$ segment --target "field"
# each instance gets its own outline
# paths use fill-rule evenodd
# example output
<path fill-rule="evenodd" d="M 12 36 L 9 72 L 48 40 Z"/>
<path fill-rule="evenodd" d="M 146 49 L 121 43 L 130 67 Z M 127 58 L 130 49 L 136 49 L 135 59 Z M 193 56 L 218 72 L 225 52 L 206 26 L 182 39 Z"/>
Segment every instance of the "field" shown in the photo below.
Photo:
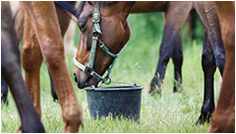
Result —
<path fill-rule="evenodd" d="M 125 119 L 117 120 L 112 120 L 108 118 L 99 120 L 95 120 L 89 115 L 89 111 L 87 103 L 86 92 L 77 88 L 73 79 L 74 87 L 83 109 L 84 125 L 84 129 L 80 129 L 80 132 L 85 133 L 135 133 L 167 133 L 165 132 L 174 133 L 203 133 L 207 132 L 210 126 L 209 124 L 199 125 L 194 125 L 200 114 L 201 107 L 203 100 L 203 79 L 203 73 L 201 65 L 202 40 L 198 40 L 190 41 L 185 38 L 183 40 L 183 50 L 184 60 L 182 69 L 183 83 L 183 91 L 179 93 L 173 93 L 174 74 L 172 61 L 170 60 L 167 67 L 162 92 L 162 96 L 148 94 L 150 82 L 154 74 L 159 56 L 159 51 L 164 23 L 161 14 L 149 14 L 145 15 L 130 15 L 129 20 L 132 32 L 131 38 L 119 57 L 110 78 L 115 81 L 120 81 L 136 83 L 145 87 L 142 92 L 141 115 L 140 120 L 140 124 Z M 63 124 L 60 107 L 58 103 L 53 102 L 50 92 L 50 84 L 46 66 L 44 62 L 41 69 L 41 93 L 42 115 L 42 121 L 47 132 L 54 133 L 63 132 Z M 3 105 L 1 107 L 1 133 L 9 133 L 16 132 L 20 124 L 20 120 L 11 94 L 9 94 L 9 106 L 7 107 Z M 218 69 L 215 74 L 214 86 L 215 88 L 215 102 L 217 102 L 221 82 L 221 78 Z M 73 55 L 67 55 L 67 63 L 72 79 L 73 71 Z M 157 16 L 161 19 L 156 23 L 152 23 L 158 20 L 154 17 Z M 185 36 L 186 30 L 184 29 L 182 33 L 182 37 Z M 77 44 L 78 40 L 76 36 L 75 43 Z M 149 18 L 145 22 L 143 18 Z M 199 31 L 202 32 L 201 27 Z"/>

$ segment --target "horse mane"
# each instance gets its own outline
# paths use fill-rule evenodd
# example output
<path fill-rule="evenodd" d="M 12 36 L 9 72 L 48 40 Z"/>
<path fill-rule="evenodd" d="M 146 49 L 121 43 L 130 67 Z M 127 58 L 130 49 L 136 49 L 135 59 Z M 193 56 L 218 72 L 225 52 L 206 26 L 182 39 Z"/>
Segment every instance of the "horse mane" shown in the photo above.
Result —
<path fill-rule="evenodd" d="M 83 9 L 85 2 L 86 1 L 81 1 L 78 7 L 78 10 L 76 10 L 76 17 L 79 17 Z"/>

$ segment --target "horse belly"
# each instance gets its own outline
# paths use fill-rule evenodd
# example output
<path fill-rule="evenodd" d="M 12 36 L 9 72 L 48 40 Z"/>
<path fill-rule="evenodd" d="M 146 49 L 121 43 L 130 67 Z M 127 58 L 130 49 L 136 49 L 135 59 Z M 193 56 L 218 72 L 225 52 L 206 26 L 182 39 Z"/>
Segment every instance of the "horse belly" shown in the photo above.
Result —
<path fill-rule="evenodd" d="M 136 2 L 132 8 L 130 13 L 141 13 L 156 12 L 165 11 L 167 7 L 166 4 L 167 6 L 167 2 L 161 1 L 150 1 L 146 2 L 142 1 L 137 1 L 139 2 Z"/>

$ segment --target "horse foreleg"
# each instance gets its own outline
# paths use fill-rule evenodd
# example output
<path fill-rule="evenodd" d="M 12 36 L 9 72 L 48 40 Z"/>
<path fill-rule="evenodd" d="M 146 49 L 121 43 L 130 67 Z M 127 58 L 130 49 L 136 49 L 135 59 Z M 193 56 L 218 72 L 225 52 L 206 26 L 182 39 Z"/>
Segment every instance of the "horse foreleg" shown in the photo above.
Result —
<path fill-rule="evenodd" d="M 35 107 L 40 117 L 41 117 L 41 113 L 40 96 L 40 69 L 42 62 L 43 59 L 40 50 L 39 44 L 32 26 L 28 16 L 26 15 L 25 14 L 24 25 L 24 38 L 22 48 L 22 64 L 25 71 L 25 80 L 33 101 Z"/>
<path fill-rule="evenodd" d="M 58 21 L 55 10 L 55 5 L 51 2 L 38 2 L 22 2 L 24 6 L 25 11 L 27 12 L 30 17 L 39 42 L 41 51 L 44 59 L 47 65 L 52 76 L 53 82 L 54 82 L 59 101 L 62 111 L 62 115 L 64 122 L 64 132 L 78 132 L 79 126 L 82 125 L 82 110 L 77 98 L 69 73 L 66 63 L 64 54 L 64 50 L 59 26 Z"/>
<path fill-rule="evenodd" d="M 182 47 L 181 36 L 181 32 L 180 30 L 177 36 L 175 47 L 172 55 L 172 59 L 174 64 L 174 76 L 175 80 L 174 81 L 174 85 L 173 92 L 182 91 L 182 71 L 183 55 Z"/>
<path fill-rule="evenodd" d="M 17 38 L 15 32 L 13 28 L 13 22 L 11 18 L 11 14 L 10 9 L 9 2 L 1 2 L 1 10 L 2 14 L 1 19 L 2 19 L 1 30 L 2 30 L 1 35 L 1 63 L 2 75 L 3 77 L 6 81 L 9 86 L 16 104 L 18 110 L 20 115 L 22 127 L 22 132 L 45 132 L 43 126 L 37 113 L 32 103 L 32 100 L 25 84 L 21 73 L 21 69 L 19 65 L 20 63 L 20 52 L 16 44 L 17 44 Z"/>
<path fill-rule="evenodd" d="M 161 85 L 162 81 L 163 81 L 166 68 L 168 62 L 170 57 L 171 57 L 174 50 L 177 36 L 188 15 L 190 11 L 192 6 L 192 2 L 175 2 L 175 1 L 169 3 L 167 11 L 165 13 L 165 19 L 166 21 L 164 29 L 163 37 L 160 49 L 160 51 L 159 55 L 160 55 L 156 71 L 152 80 L 149 92 L 150 93 L 154 91 L 158 88 L 159 89 L 158 91 L 160 94 Z"/>
<path fill-rule="evenodd" d="M 66 10 L 61 8 L 57 6 L 56 5 L 56 10 L 58 18 L 61 31 L 61 34 L 63 38 L 69 26 L 71 19 L 70 13 L 66 13 L 68 12 Z M 58 97 L 56 93 L 55 86 L 54 86 L 52 78 L 50 73 L 48 70 L 49 74 L 51 89 L 51 94 L 53 98 L 53 102 L 54 101 L 58 100 Z M 69 44 L 64 44 L 67 45 Z"/>
<path fill-rule="evenodd" d="M 202 58 L 202 67 L 204 74 L 204 99 L 203 104 L 201 110 L 201 114 L 197 122 L 197 124 L 199 123 L 201 124 L 207 121 L 208 122 L 209 122 L 213 112 L 215 108 L 214 99 L 214 74 L 216 70 L 215 58 L 214 57 L 213 51 L 211 45 L 206 29 L 205 28 L 204 37 L 203 47 Z"/>

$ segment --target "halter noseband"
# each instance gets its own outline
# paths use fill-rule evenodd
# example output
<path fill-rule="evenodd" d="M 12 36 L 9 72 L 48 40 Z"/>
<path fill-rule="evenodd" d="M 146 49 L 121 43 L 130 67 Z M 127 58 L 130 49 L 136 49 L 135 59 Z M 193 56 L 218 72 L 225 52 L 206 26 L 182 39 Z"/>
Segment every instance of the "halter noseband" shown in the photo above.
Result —
<path fill-rule="evenodd" d="M 97 79 L 99 81 L 99 85 L 103 83 L 108 84 L 110 84 L 111 80 L 110 77 L 109 77 L 113 68 L 118 56 L 119 56 L 120 52 L 117 54 L 112 53 L 105 45 L 102 41 L 100 44 L 99 39 L 100 36 L 101 38 L 102 33 L 101 31 L 99 22 L 100 22 L 99 2 L 94 2 L 93 22 L 93 34 L 92 45 L 90 55 L 89 64 L 90 65 L 86 66 L 82 64 L 78 61 L 76 59 L 76 55 L 74 58 L 74 64 L 83 71 L 89 74 L 93 77 Z M 95 56 L 96 50 L 96 48 L 99 41 L 99 47 L 105 52 L 109 55 L 113 57 L 114 59 L 112 63 L 108 69 L 107 70 L 107 75 L 103 78 L 102 76 L 95 72 L 93 68 Z"/>

